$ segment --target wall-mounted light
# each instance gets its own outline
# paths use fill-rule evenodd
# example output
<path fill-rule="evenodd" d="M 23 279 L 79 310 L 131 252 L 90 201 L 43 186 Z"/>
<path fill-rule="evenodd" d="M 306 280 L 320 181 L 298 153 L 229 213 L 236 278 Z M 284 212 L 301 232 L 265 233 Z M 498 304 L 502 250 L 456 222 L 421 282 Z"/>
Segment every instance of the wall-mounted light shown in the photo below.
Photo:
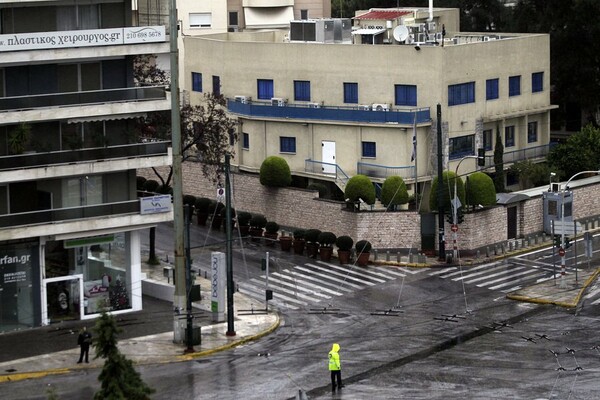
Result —
<path fill-rule="evenodd" d="M 421 49 L 419 45 L 415 45 L 417 46 L 414 46 L 414 48 L 416 51 L 420 51 Z"/>

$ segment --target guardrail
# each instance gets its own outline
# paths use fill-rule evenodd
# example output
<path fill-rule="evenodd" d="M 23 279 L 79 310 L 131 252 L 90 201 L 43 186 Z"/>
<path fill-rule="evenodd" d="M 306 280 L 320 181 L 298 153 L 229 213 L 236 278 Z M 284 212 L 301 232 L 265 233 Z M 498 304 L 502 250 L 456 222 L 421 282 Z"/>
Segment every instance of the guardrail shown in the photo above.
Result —
<path fill-rule="evenodd" d="M 336 182 L 338 182 L 338 186 L 343 188 L 349 179 L 348 175 L 336 164 L 318 161 L 307 159 L 305 162 L 305 172 L 328 175 L 335 177 Z"/>
<path fill-rule="evenodd" d="M 358 162 L 357 165 L 357 173 L 371 177 L 380 178 L 386 178 L 392 176 L 399 176 L 404 179 L 414 179 L 414 166 L 405 166 L 393 167 L 382 165 L 372 164 L 368 163 Z"/>

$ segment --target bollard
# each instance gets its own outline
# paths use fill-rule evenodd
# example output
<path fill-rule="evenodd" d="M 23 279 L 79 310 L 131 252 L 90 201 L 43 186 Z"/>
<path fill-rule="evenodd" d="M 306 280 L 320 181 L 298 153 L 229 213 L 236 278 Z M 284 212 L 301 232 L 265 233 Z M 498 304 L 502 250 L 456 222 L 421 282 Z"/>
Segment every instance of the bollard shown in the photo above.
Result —
<path fill-rule="evenodd" d="M 502 243 L 501 246 L 501 254 L 504 254 L 502 255 L 506 254 L 506 248 L 505 243 Z"/>
<path fill-rule="evenodd" d="M 489 246 L 486 246 L 486 258 L 489 258 L 490 257 L 490 253 Z"/>
<path fill-rule="evenodd" d="M 476 255 L 476 259 L 479 259 L 480 257 L 480 250 L 477 250 Z"/>
<path fill-rule="evenodd" d="M 510 253 L 513 249 L 513 242 L 511 241 L 512 242 L 508 242 L 508 250 Z"/>
<path fill-rule="evenodd" d="M 390 260 L 390 251 L 388 251 L 390 250 L 386 251 L 386 261 L 389 262 Z"/>
<path fill-rule="evenodd" d="M 542 242 L 543 244 L 546 240 L 546 234 L 544 231 L 542 234 Z"/>
<path fill-rule="evenodd" d="M 515 249 L 518 250 L 521 248 L 522 239 L 518 239 L 515 243 Z"/>
<path fill-rule="evenodd" d="M 400 263 L 401 261 L 401 256 L 400 252 L 397 252 L 397 262 Z"/>
<path fill-rule="evenodd" d="M 378 260 L 378 250 L 376 249 L 373 250 L 374 256 L 374 261 Z"/>

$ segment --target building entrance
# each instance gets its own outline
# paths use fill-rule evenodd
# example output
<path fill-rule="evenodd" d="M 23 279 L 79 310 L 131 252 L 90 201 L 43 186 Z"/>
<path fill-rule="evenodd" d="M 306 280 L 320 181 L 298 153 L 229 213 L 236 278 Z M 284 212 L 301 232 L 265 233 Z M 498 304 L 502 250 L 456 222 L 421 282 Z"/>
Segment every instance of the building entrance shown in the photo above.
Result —
<path fill-rule="evenodd" d="M 44 279 L 46 298 L 46 314 L 43 323 L 44 325 L 59 322 L 71 320 L 78 320 L 81 318 L 82 298 L 82 275 L 73 275 L 69 276 Z"/>

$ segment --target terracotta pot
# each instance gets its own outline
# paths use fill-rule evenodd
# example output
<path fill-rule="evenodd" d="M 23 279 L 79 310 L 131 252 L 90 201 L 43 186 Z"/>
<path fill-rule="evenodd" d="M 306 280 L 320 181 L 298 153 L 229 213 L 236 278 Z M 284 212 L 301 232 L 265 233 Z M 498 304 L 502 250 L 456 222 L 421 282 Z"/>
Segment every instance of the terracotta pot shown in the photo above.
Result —
<path fill-rule="evenodd" d="M 281 250 L 284 251 L 289 252 L 292 246 L 292 237 L 288 236 L 281 236 L 279 239 L 280 247 L 281 245 Z"/>
<path fill-rule="evenodd" d="M 361 266 L 365 266 L 368 265 L 370 254 L 371 253 L 365 252 L 364 252 L 357 255 L 357 265 Z"/>
<path fill-rule="evenodd" d="M 220 229 L 223 221 L 222 217 L 218 216 L 214 216 L 211 222 L 211 227 L 214 229 Z"/>
<path fill-rule="evenodd" d="M 265 238 L 269 240 L 265 240 L 265 244 L 268 246 L 272 247 L 274 246 L 276 242 L 278 237 L 278 233 L 271 233 L 265 232 L 264 235 Z"/>
<path fill-rule="evenodd" d="M 328 262 L 331 260 L 333 249 L 332 247 L 320 247 L 319 252 L 320 257 L 321 261 Z"/>
<path fill-rule="evenodd" d="M 258 242 L 263 235 L 263 229 L 261 228 L 250 228 L 249 233 L 252 238 L 252 241 Z"/>
<path fill-rule="evenodd" d="M 302 255 L 304 251 L 305 245 L 305 241 L 302 239 L 294 239 L 293 244 L 294 253 L 298 255 Z"/>
<path fill-rule="evenodd" d="M 340 264 L 350 264 L 350 259 L 351 251 L 347 250 L 338 250 L 337 253 Z"/>
<path fill-rule="evenodd" d="M 248 236 L 250 228 L 250 226 L 248 225 L 242 225 L 238 227 L 241 236 Z"/>
<path fill-rule="evenodd" d="M 306 245 L 306 252 L 308 257 L 315 258 L 317 257 L 319 249 L 319 244 L 317 243 L 311 242 L 307 242 Z"/>

